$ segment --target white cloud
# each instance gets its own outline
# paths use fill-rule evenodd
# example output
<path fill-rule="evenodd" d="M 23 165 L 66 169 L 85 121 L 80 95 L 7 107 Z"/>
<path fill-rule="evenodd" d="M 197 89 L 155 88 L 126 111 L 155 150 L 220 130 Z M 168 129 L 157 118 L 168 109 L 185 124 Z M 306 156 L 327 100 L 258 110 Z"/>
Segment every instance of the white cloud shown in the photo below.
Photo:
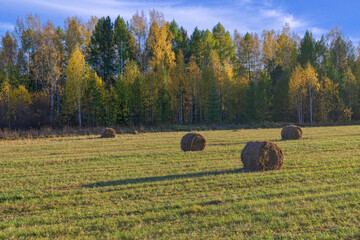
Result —
<path fill-rule="evenodd" d="M 262 15 L 262 17 L 267 18 L 281 17 L 283 15 L 278 11 L 277 11 L 274 9 L 266 9 L 264 10 L 260 10 L 260 12 Z"/>
<path fill-rule="evenodd" d="M 0 29 L 3 31 L 9 31 L 14 30 L 14 26 L 15 27 L 13 24 L 6 22 L 0 22 Z"/>

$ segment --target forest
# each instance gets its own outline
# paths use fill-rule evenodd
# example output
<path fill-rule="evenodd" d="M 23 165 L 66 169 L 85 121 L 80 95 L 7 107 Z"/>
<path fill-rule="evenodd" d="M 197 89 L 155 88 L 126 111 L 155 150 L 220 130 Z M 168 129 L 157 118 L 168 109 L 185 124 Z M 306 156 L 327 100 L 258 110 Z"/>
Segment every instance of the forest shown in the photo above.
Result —
<path fill-rule="evenodd" d="M 0 48 L 0 127 L 9 129 L 71 126 L 136 125 L 183 124 L 245 124 L 267 122 L 292 122 L 302 124 L 346 122 L 360 120 L 359 98 L 360 80 L 360 64 L 359 51 L 348 37 L 336 26 L 317 40 L 309 30 L 301 37 L 286 24 L 282 29 L 265 30 L 261 33 L 229 33 L 220 22 L 210 30 L 194 29 L 190 34 L 174 20 L 170 22 L 165 21 L 164 14 L 154 9 L 147 14 L 143 11 L 137 11 L 128 22 L 119 16 L 115 20 L 108 17 L 91 17 L 87 22 L 78 17 L 68 17 L 64 22 L 64 27 L 56 26 L 50 21 L 42 23 L 38 15 L 29 15 L 24 18 L 18 18 L 15 29 L 2 36 Z"/>

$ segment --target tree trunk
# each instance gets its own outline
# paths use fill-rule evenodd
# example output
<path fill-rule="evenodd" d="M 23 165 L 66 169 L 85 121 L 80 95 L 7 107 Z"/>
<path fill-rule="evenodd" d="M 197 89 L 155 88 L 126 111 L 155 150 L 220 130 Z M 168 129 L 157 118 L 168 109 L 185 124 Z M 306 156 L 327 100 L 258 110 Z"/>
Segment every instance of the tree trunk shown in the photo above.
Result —
<path fill-rule="evenodd" d="M 223 96 L 221 93 L 220 100 L 221 98 L 220 111 L 220 123 L 222 123 L 224 118 L 224 111 L 223 113 L 224 101 Z"/>
<path fill-rule="evenodd" d="M 198 87 L 197 78 L 196 81 L 194 92 L 195 103 L 194 106 L 194 122 L 197 123 L 198 121 L 198 102 L 197 89 Z"/>
<path fill-rule="evenodd" d="M 301 111 L 300 107 L 300 103 L 298 103 L 297 110 L 298 116 L 298 120 L 300 124 L 301 122 L 301 114 L 300 109 Z"/>
<path fill-rule="evenodd" d="M 248 61 L 248 72 L 249 82 L 251 82 L 251 68 L 250 61 Z"/>
<path fill-rule="evenodd" d="M 180 108 L 179 116 L 179 120 L 181 125 L 183 125 L 183 97 L 182 86 L 182 82 L 180 82 L 180 106 L 179 110 Z"/>
<path fill-rule="evenodd" d="M 56 96 L 57 104 L 56 102 L 57 106 L 57 111 L 56 115 L 57 114 L 56 118 L 58 123 L 60 122 L 60 93 L 59 84 L 57 84 Z"/>
<path fill-rule="evenodd" d="M 97 113 L 96 111 L 97 109 L 95 104 L 92 104 L 92 123 L 93 125 L 97 125 L 100 123 L 96 120 L 98 119 L 97 117 Z"/>
<path fill-rule="evenodd" d="M 301 123 L 304 124 L 304 114 L 303 105 L 301 105 Z"/>
<path fill-rule="evenodd" d="M 203 122 L 202 109 L 201 103 L 199 103 L 199 107 L 200 121 L 201 125 Z"/>
<path fill-rule="evenodd" d="M 51 105 L 50 112 L 50 120 L 52 127 L 54 124 L 53 125 L 54 111 L 54 87 L 53 80 L 50 80 L 51 83 L 49 84 L 51 85 L 50 92 L 50 101 Z"/>
<path fill-rule="evenodd" d="M 151 84 L 151 120 L 153 126 L 154 124 L 154 111 L 153 96 L 153 87 Z"/>
<path fill-rule="evenodd" d="M 325 121 L 325 101 L 324 97 L 322 101 L 323 109 L 323 124 Z"/>
<path fill-rule="evenodd" d="M 193 118 L 193 100 L 192 97 L 190 101 L 189 112 L 189 124 L 192 124 Z"/>
<path fill-rule="evenodd" d="M 309 88 L 309 92 L 310 102 L 310 124 L 312 124 L 312 119 L 313 121 L 312 115 L 312 111 L 313 111 L 312 107 L 313 97 L 313 92 L 311 88 Z"/>
<path fill-rule="evenodd" d="M 78 104 L 78 112 L 79 126 L 81 127 L 82 126 L 81 111 L 81 103 L 79 99 Z"/>
<path fill-rule="evenodd" d="M 300 95 L 299 97 L 296 101 L 297 108 L 298 118 L 299 124 L 303 124 L 304 123 L 303 116 L 303 109 L 302 98 Z"/>
<path fill-rule="evenodd" d="M 349 101 L 350 115 L 350 123 L 352 119 L 352 113 L 351 115 L 352 107 L 352 92 L 350 91 L 349 97 Z"/>

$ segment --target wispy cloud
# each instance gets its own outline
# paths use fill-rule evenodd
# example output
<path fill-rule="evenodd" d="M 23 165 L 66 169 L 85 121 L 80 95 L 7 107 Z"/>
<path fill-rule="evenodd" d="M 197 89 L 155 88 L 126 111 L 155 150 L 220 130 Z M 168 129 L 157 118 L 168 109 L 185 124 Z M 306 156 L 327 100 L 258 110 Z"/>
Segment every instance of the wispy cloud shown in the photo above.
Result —
<path fill-rule="evenodd" d="M 14 28 L 15 26 L 13 24 L 6 22 L 0 22 L 0 30 L 5 31 L 3 32 L 7 31 L 11 31 L 15 29 Z"/>
<path fill-rule="evenodd" d="M 356 47 L 360 47 L 360 38 L 358 38 L 350 37 L 350 39 L 354 45 Z"/>
<path fill-rule="evenodd" d="M 313 27 L 309 29 L 308 30 L 312 32 L 314 36 L 318 37 L 317 38 L 321 37 L 321 35 L 325 35 L 328 31 L 328 30 L 321 28 L 317 27 Z"/>
<path fill-rule="evenodd" d="M 262 29 L 281 29 L 284 24 L 288 22 L 292 29 L 298 32 L 302 32 L 308 29 L 314 29 L 319 33 L 322 29 L 316 28 L 306 21 L 287 12 L 285 8 L 276 4 L 273 0 L 237 0 L 199 2 L 186 0 L 172 1 L 161 1 L 154 0 L 146 1 L 142 0 L 128 1 L 106 0 L 99 1 L 95 0 L 81 0 L 77 1 L 69 0 L 58 1 L 52 0 L 35 0 L 31 2 L 33 12 L 37 9 L 44 11 L 50 11 L 58 15 L 72 16 L 76 15 L 81 17 L 85 20 L 91 16 L 96 16 L 100 17 L 109 15 L 113 20 L 118 14 L 128 20 L 136 11 L 144 9 L 146 11 L 154 8 L 164 13 L 167 20 L 175 19 L 179 25 L 183 26 L 191 33 L 196 26 L 202 29 L 210 29 L 220 21 L 231 33 L 237 28 L 240 33 L 253 32 L 261 33 Z M 28 3 L 26 0 L 13 0 L 13 4 Z M 41 14 L 42 12 L 34 12 Z"/>

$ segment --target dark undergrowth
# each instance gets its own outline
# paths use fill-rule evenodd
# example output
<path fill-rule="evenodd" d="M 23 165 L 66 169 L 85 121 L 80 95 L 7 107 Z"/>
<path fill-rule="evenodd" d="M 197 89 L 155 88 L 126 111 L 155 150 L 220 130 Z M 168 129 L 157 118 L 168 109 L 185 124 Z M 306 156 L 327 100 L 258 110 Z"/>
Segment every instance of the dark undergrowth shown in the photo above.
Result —
<path fill-rule="evenodd" d="M 32 139 L 74 136 L 100 135 L 102 130 L 106 127 L 110 127 L 114 129 L 117 134 L 128 134 L 141 133 L 162 132 L 187 131 L 226 130 L 268 128 L 278 128 L 295 123 L 285 122 L 274 122 L 266 121 L 261 123 L 237 124 L 204 124 L 182 125 L 177 125 L 165 124 L 154 126 L 146 126 L 142 125 L 136 126 L 115 126 L 111 125 L 107 126 L 85 127 L 81 127 L 65 126 L 61 128 L 54 128 L 50 126 L 45 126 L 38 129 L 31 128 L 29 129 L 7 129 L 9 128 L 0 129 L 0 140 Z M 337 126 L 356 125 L 360 125 L 360 120 L 355 122 L 314 123 L 312 125 L 308 124 L 298 125 L 305 127 Z"/>

